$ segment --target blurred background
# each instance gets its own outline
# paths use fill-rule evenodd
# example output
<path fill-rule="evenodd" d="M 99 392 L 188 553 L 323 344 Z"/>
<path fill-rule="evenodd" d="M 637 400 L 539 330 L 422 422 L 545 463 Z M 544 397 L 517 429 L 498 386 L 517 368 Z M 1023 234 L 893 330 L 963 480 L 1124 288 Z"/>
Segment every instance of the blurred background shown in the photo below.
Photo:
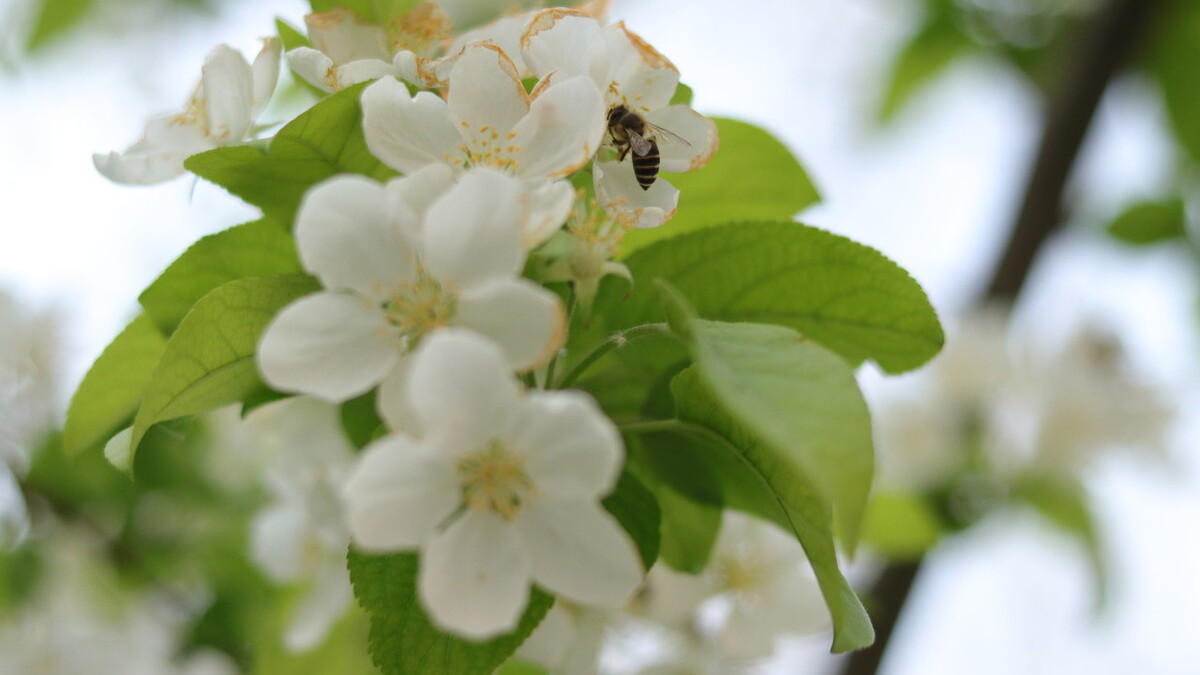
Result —
<path fill-rule="evenodd" d="M 911 272 L 929 294 L 948 331 L 946 352 L 920 372 L 893 379 L 865 367 L 860 378 L 877 421 L 880 502 L 872 542 L 852 568 L 864 591 L 899 590 L 904 609 L 880 669 L 827 656 L 828 635 L 789 640 L 755 672 L 1008 673 L 1200 673 L 1195 617 L 1200 610 L 1200 399 L 1197 273 L 1200 136 L 1200 4 L 1187 0 L 661 0 L 613 0 L 610 11 L 677 64 L 700 112 L 752 121 L 780 137 L 804 163 L 824 200 L 799 218 L 873 246 Z M 168 577 L 178 580 L 153 600 L 154 626 L 88 635 L 115 655 L 112 670 L 15 662 L 16 645 L 82 643 L 10 620 L 0 624 L 0 672 L 164 672 L 163 658 L 184 672 L 231 672 L 244 656 L 228 633 L 249 615 L 225 598 L 262 580 L 251 562 L 224 571 L 230 588 L 201 588 L 224 552 L 245 550 L 245 522 L 222 517 L 270 504 L 273 493 L 254 480 L 209 480 L 254 472 L 232 457 L 215 469 L 204 451 L 180 452 L 134 490 L 95 453 L 72 463 L 35 450 L 60 422 L 68 397 L 95 357 L 134 315 L 136 294 L 197 237 L 255 218 L 255 212 L 214 186 L 187 178 L 144 189 L 112 185 L 93 170 L 91 153 L 122 149 L 139 136 L 147 116 L 175 108 L 188 96 L 207 51 L 224 41 L 251 57 L 278 17 L 300 26 L 308 4 L 297 0 L 239 3 L 216 0 L 0 0 L 0 387 L 0 534 L 23 545 L 0 562 L 0 605 L 16 603 L 37 575 L 61 575 L 70 590 L 95 573 L 46 562 L 92 556 L 116 563 L 105 588 L 122 588 Z M 284 121 L 303 104 L 296 89 L 287 89 L 262 119 Z M 196 542 L 219 546 L 183 571 L 177 557 Z M 37 524 L 48 520 L 86 531 L 78 538 L 38 534 Z M 1001 263 L 1017 221 L 1031 234 L 1010 255 L 1032 261 Z M 205 504 L 203 522 L 168 533 L 195 504 Z M 76 590 L 52 605 L 78 620 Z M 117 657 L 149 650 L 143 671 Z M 866 599 L 873 612 L 888 608 L 884 593 Z M 200 444 L 183 431 L 161 443 Z"/>

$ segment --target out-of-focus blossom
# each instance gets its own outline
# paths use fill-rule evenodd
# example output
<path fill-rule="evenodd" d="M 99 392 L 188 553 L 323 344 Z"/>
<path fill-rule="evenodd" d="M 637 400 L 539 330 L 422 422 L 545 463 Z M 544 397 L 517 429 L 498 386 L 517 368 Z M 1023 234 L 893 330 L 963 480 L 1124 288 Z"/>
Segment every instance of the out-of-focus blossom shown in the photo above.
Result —
<path fill-rule="evenodd" d="M 387 31 L 381 26 L 365 22 L 348 8 L 338 8 L 331 11 L 306 15 L 305 21 L 313 47 L 300 47 L 287 51 L 287 61 L 292 70 L 311 85 L 329 92 L 333 92 L 359 83 L 389 75 L 416 85 L 423 84 L 423 63 L 436 55 L 438 46 L 449 37 L 449 18 L 433 3 L 423 3 L 413 8 Z"/>

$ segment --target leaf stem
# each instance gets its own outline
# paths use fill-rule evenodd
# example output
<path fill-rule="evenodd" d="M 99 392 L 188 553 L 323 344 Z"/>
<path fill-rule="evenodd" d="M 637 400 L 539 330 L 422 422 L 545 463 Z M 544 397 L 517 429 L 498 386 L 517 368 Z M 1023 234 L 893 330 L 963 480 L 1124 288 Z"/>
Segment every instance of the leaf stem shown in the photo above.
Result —
<path fill-rule="evenodd" d="M 653 323 L 636 326 L 611 335 L 576 364 L 562 379 L 555 388 L 562 389 L 570 386 L 593 364 L 605 355 L 632 342 L 649 336 L 660 335 L 673 335 L 666 323 Z"/>

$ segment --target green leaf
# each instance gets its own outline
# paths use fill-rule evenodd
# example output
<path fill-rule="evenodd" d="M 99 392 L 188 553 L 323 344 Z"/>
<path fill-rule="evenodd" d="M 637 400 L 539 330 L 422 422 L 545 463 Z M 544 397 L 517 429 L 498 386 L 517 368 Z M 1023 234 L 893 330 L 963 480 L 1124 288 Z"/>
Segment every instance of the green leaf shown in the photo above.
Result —
<path fill-rule="evenodd" d="M 956 26 L 954 14 L 947 5 L 940 10 L 934 9 L 935 13 L 904 47 L 898 56 L 894 59 L 886 91 L 881 103 L 880 120 L 887 122 L 922 87 L 942 73 L 959 57 L 974 50 L 974 42 Z"/>
<path fill-rule="evenodd" d="M 210 291 L 230 281 L 248 277 L 301 272 L 302 268 L 291 236 L 287 229 L 273 221 L 266 219 L 240 225 L 201 239 L 190 247 L 157 278 L 138 298 L 147 313 L 165 334 L 170 334 L 195 303 Z"/>
<path fill-rule="evenodd" d="M 649 471 L 638 471 L 636 464 L 631 464 L 630 469 L 653 494 L 661 512 L 661 537 L 660 556 L 672 569 L 692 574 L 698 574 L 707 568 L 722 521 L 722 511 L 719 506 L 694 500 L 684 495 Z"/>
<path fill-rule="evenodd" d="M 321 101 L 282 128 L 264 149 L 257 145 L 239 145 L 219 148 L 188 157 L 185 168 L 201 177 L 223 187 L 249 204 L 260 207 L 267 216 L 281 223 L 291 223 L 304 193 L 314 184 L 341 173 L 357 173 L 383 181 L 397 174 L 380 162 L 367 149 L 361 126 L 362 113 L 359 101 L 362 89 L 369 83 L 361 83 L 338 92 Z"/>
<path fill-rule="evenodd" d="M 693 89 L 682 82 L 677 84 L 677 88 L 669 102 L 672 105 L 680 104 L 685 105 L 691 105 L 693 98 Z"/>
<path fill-rule="evenodd" d="M 1157 78 L 1162 91 L 1167 113 L 1177 139 L 1194 160 L 1200 158 L 1200 90 L 1196 78 L 1196 68 L 1200 60 L 1200 2 L 1177 2 L 1171 4 L 1158 26 L 1153 40 L 1146 41 L 1150 54 L 1150 70 Z"/>
<path fill-rule="evenodd" d="M 263 387 L 258 375 L 254 356 L 257 343 L 262 332 L 279 310 L 295 299 L 319 289 L 318 281 L 304 275 L 292 274 L 236 280 L 219 287 L 202 298 L 185 317 L 167 343 L 166 348 L 147 386 L 145 395 L 134 421 L 131 447 L 133 454 L 151 425 L 169 419 L 205 412 L 249 398 Z"/>
<path fill-rule="evenodd" d="M 1079 539 L 1086 551 L 1089 563 L 1092 567 L 1097 609 L 1101 609 L 1108 603 L 1109 571 L 1098 529 L 1087 500 L 1086 490 L 1082 484 L 1068 477 L 1039 474 L 1028 474 L 1019 478 L 1014 484 L 1013 495 L 1016 499 L 1030 505 L 1053 524 Z"/>
<path fill-rule="evenodd" d="M 287 22 L 281 18 L 276 18 L 275 23 L 277 33 L 282 43 L 284 52 L 301 47 L 312 47 L 311 41 L 307 37 L 304 32 Z"/>
<path fill-rule="evenodd" d="M 549 675 L 549 671 L 540 665 L 514 658 L 506 662 L 498 669 L 494 675 Z"/>
<path fill-rule="evenodd" d="M 513 632 L 483 642 L 473 642 L 445 634 L 434 627 L 420 605 L 416 587 L 418 556 L 414 554 L 374 556 L 351 550 L 348 557 L 350 576 L 356 597 L 370 617 L 369 650 L 374 661 L 384 675 L 488 675 L 511 655 L 533 630 L 554 603 L 551 596 L 535 588 L 531 590 L 529 604 Z"/>
<path fill-rule="evenodd" d="M 369 22 L 384 25 L 405 13 L 425 0 L 311 0 L 310 4 L 314 13 L 331 11 L 340 7 L 351 9 L 363 19 Z"/>
<path fill-rule="evenodd" d="M 37 5 L 37 12 L 26 48 L 29 52 L 33 52 L 45 46 L 62 34 L 78 25 L 95 4 L 95 0 L 41 0 Z"/>
<path fill-rule="evenodd" d="M 632 231 L 626 234 L 621 245 L 622 257 L 653 242 L 720 223 L 750 220 L 791 220 L 798 212 L 820 200 L 817 191 L 804 169 L 787 147 L 765 130 L 744 122 L 714 117 L 718 129 L 720 149 L 705 167 L 685 174 L 663 175 L 681 191 L 677 216 L 659 228 Z"/>
<path fill-rule="evenodd" d="M 1186 234 L 1186 216 L 1184 203 L 1181 199 L 1176 198 L 1163 202 L 1141 202 L 1133 205 L 1120 214 L 1107 228 L 1107 233 L 1119 241 L 1134 245 L 1145 245 L 1184 238 Z"/>
<path fill-rule="evenodd" d="M 607 317 L 613 330 L 663 320 L 655 279 L 664 279 L 686 296 L 701 316 L 724 321 L 768 323 L 794 328 L 855 364 L 871 358 L 890 374 L 915 369 L 936 355 L 944 341 L 941 325 L 923 290 L 907 272 L 872 248 L 819 229 L 790 222 L 726 224 L 661 242 L 636 252 L 625 261 L 636 281 L 631 292 L 612 284 L 602 287 L 596 302 L 596 315 Z"/>
<path fill-rule="evenodd" d="M 922 496 L 896 492 L 880 492 L 872 496 L 864 518 L 862 538 L 877 552 L 892 560 L 912 560 L 917 559 L 936 544 L 945 528 L 936 510 Z"/>
<path fill-rule="evenodd" d="M 376 404 L 376 391 L 373 389 L 340 405 L 339 416 L 341 427 L 347 438 L 355 448 L 362 449 L 373 440 L 386 431 L 382 421 L 378 416 Z"/>
<path fill-rule="evenodd" d="M 166 339 L 147 316 L 141 315 L 129 324 L 101 354 L 85 376 L 71 400 L 64 427 L 62 445 L 64 454 L 72 456 L 110 436 L 128 422 L 137 410 L 148 382 L 166 347 Z"/>
<path fill-rule="evenodd" d="M 660 510 L 654 495 L 632 474 L 623 472 L 613 492 L 601 502 L 604 508 L 613 515 L 636 544 L 646 570 L 650 570 L 658 556 L 660 543 Z"/>
<path fill-rule="evenodd" d="M 829 502 L 805 475 L 789 452 L 755 434 L 728 412 L 703 379 L 699 367 L 692 367 L 680 374 L 671 384 L 677 400 L 679 419 L 685 423 L 678 431 L 689 443 L 673 445 L 673 457 L 660 456 L 652 459 L 659 463 L 661 475 L 672 479 L 686 471 L 692 472 L 691 484 L 700 486 L 707 480 L 715 483 L 725 506 L 764 517 L 793 533 L 804 548 L 831 614 L 834 630 L 833 651 L 841 652 L 869 646 L 875 638 L 868 614 L 838 567 Z"/>

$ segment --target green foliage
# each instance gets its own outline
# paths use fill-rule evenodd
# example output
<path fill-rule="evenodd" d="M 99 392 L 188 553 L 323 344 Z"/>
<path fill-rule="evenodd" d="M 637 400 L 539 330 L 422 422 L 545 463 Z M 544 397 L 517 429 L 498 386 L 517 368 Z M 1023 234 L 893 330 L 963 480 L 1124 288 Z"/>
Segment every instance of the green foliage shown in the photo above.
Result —
<path fill-rule="evenodd" d="M 658 556 L 660 543 L 660 511 L 654 496 L 634 475 L 627 472 L 620 476 L 619 481 L 612 494 L 605 498 L 602 503 L 605 509 L 616 518 L 622 527 L 634 540 L 646 570 L 652 567 Z"/>
<path fill-rule="evenodd" d="M 696 575 L 706 569 L 722 523 L 722 512 L 719 506 L 694 500 L 682 494 L 652 472 L 640 468 L 635 459 L 630 464 L 630 469 L 652 492 L 661 512 L 661 541 L 660 554 L 663 561 L 673 569 Z M 630 437 L 627 442 L 635 443 L 639 440 L 635 437 Z"/>
<path fill-rule="evenodd" d="M 1148 66 L 1161 87 L 1169 119 L 1176 138 L 1194 160 L 1200 160 L 1200 86 L 1196 79 L 1197 66 L 1200 62 L 1200 4 L 1193 2 L 1172 2 L 1157 26 L 1158 32 L 1154 40 L 1147 42 L 1150 52 Z"/>
<path fill-rule="evenodd" d="M 1186 236 L 1186 218 L 1185 207 L 1182 199 L 1175 198 L 1162 202 L 1140 202 L 1129 207 L 1108 225 L 1107 232 L 1114 238 L 1124 243 L 1134 245 L 1145 245 L 1181 239 Z"/>
<path fill-rule="evenodd" d="M 945 71 L 957 58 L 972 51 L 974 46 L 969 38 L 957 29 L 950 6 L 934 2 L 924 25 L 902 49 L 899 55 L 893 60 L 886 91 L 882 100 L 879 114 L 882 121 L 889 121 L 914 94 Z"/>
<path fill-rule="evenodd" d="M 258 376 L 254 355 L 259 336 L 278 311 L 293 300 L 320 288 L 316 281 L 304 275 L 294 274 L 241 279 L 224 284 L 202 298 L 185 317 L 167 343 L 166 348 L 146 388 L 145 394 L 134 421 L 131 443 L 131 455 L 152 424 L 182 416 L 194 415 L 244 400 L 263 387 Z"/>
<path fill-rule="evenodd" d="M 62 443 L 66 455 L 74 455 L 104 440 L 130 420 L 141 402 L 144 390 L 166 348 L 166 339 L 147 315 L 140 315 L 125 328 L 101 354 L 85 376 L 72 398 L 67 414 Z"/>
<path fill-rule="evenodd" d="M 342 428 L 348 440 L 357 448 L 361 449 L 380 435 L 386 432 L 382 421 L 377 413 L 375 389 L 343 403 L 340 408 L 340 420 Z"/>
<path fill-rule="evenodd" d="M 40 0 L 37 6 L 37 12 L 27 44 L 26 49 L 31 52 L 37 51 L 79 24 L 84 17 L 95 4 L 95 0 Z"/>
<path fill-rule="evenodd" d="M 678 214 L 660 228 L 630 231 L 620 245 L 623 256 L 657 241 L 720 223 L 754 220 L 789 220 L 803 209 L 819 201 L 819 194 L 804 169 L 786 146 L 765 130 L 745 122 L 715 117 L 721 146 L 716 154 L 704 168 L 689 173 L 664 176 L 680 190 Z"/>
<path fill-rule="evenodd" d="M 310 5 L 314 13 L 331 11 L 340 7 L 351 9 L 360 17 L 369 22 L 385 25 L 406 13 L 425 0 L 311 0 Z"/>
<path fill-rule="evenodd" d="M 902 269 L 874 249 L 812 227 L 789 223 L 731 223 L 667 240 L 637 251 L 625 261 L 637 282 L 629 295 L 611 283 L 603 288 L 596 302 L 596 315 L 609 317 L 611 327 L 620 328 L 662 320 L 654 279 L 667 280 L 689 299 L 701 316 L 724 321 L 750 321 L 791 327 L 856 364 L 871 358 L 889 373 L 905 372 L 923 364 L 939 352 L 944 338 L 937 316 L 920 286 Z"/>
<path fill-rule="evenodd" d="M 170 334 L 196 302 L 208 292 L 230 281 L 248 277 L 301 272 L 302 268 L 289 230 L 268 218 L 237 226 L 201 239 L 191 246 L 156 279 L 138 298 L 145 311 L 165 334 Z"/>
<path fill-rule="evenodd" d="M 1016 500 L 1029 505 L 1055 525 L 1079 540 L 1085 548 L 1093 573 L 1096 607 L 1103 608 L 1108 601 L 1109 573 L 1099 533 L 1088 502 L 1085 487 L 1072 478 L 1064 475 L 1028 474 L 1020 478 L 1014 485 L 1013 496 Z"/>
<path fill-rule="evenodd" d="M 862 537 L 874 551 L 892 560 L 917 559 L 938 542 L 944 528 L 936 509 L 921 496 L 897 492 L 881 492 L 872 496 L 864 518 Z"/>
<path fill-rule="evenodd" d="M 414 554 L 375 556 L 350 550 L 348 564 L 355 595 L 370 617 L 369 651 L 377 667 L 386 675 L 488 675 L 515 651 L 542 619 L 553 603 L 553 597 L 535 588 L 531 590 L 529 604 L 513 632 L 483 642 L 473 642 L 444 634 L 434 627 L 420 605 L 417 595 L 418 556 Z"/>
<path fill-rule="evenodd" d="M 312 47 L 311 41 L 307 37 L 304 32 L 285 21 L 281 18 L 276 18 L 275 23 L 277 33 L 280 39 L 285 52 L 301 47 Z"/>
<path fill-rule="evenodd" d="M 357 173 L 383 181 L 397 174 L 379 162 L 367 149 L 361 126 L 362 113 L 359 98 L 368 82 L 343 89 L 321 101 L 283 127 L 264 149 L 256 145 L 240 145 L 219 148 L 188 157 L 184 167 L 203 178 L 223 187 L 249 204 L 259 207 L 269 218 L 282 223 L 292 223 L 304 193 L 313 185 L 341 173 Z"/>
<path fill-rule="evenodd" d="M 691 105 L 693 98 L 693 90 L 687 85 L 683 83 L 679 83 L 669 103 L 673 105 L 680 104 L 687 105 Z"/>

